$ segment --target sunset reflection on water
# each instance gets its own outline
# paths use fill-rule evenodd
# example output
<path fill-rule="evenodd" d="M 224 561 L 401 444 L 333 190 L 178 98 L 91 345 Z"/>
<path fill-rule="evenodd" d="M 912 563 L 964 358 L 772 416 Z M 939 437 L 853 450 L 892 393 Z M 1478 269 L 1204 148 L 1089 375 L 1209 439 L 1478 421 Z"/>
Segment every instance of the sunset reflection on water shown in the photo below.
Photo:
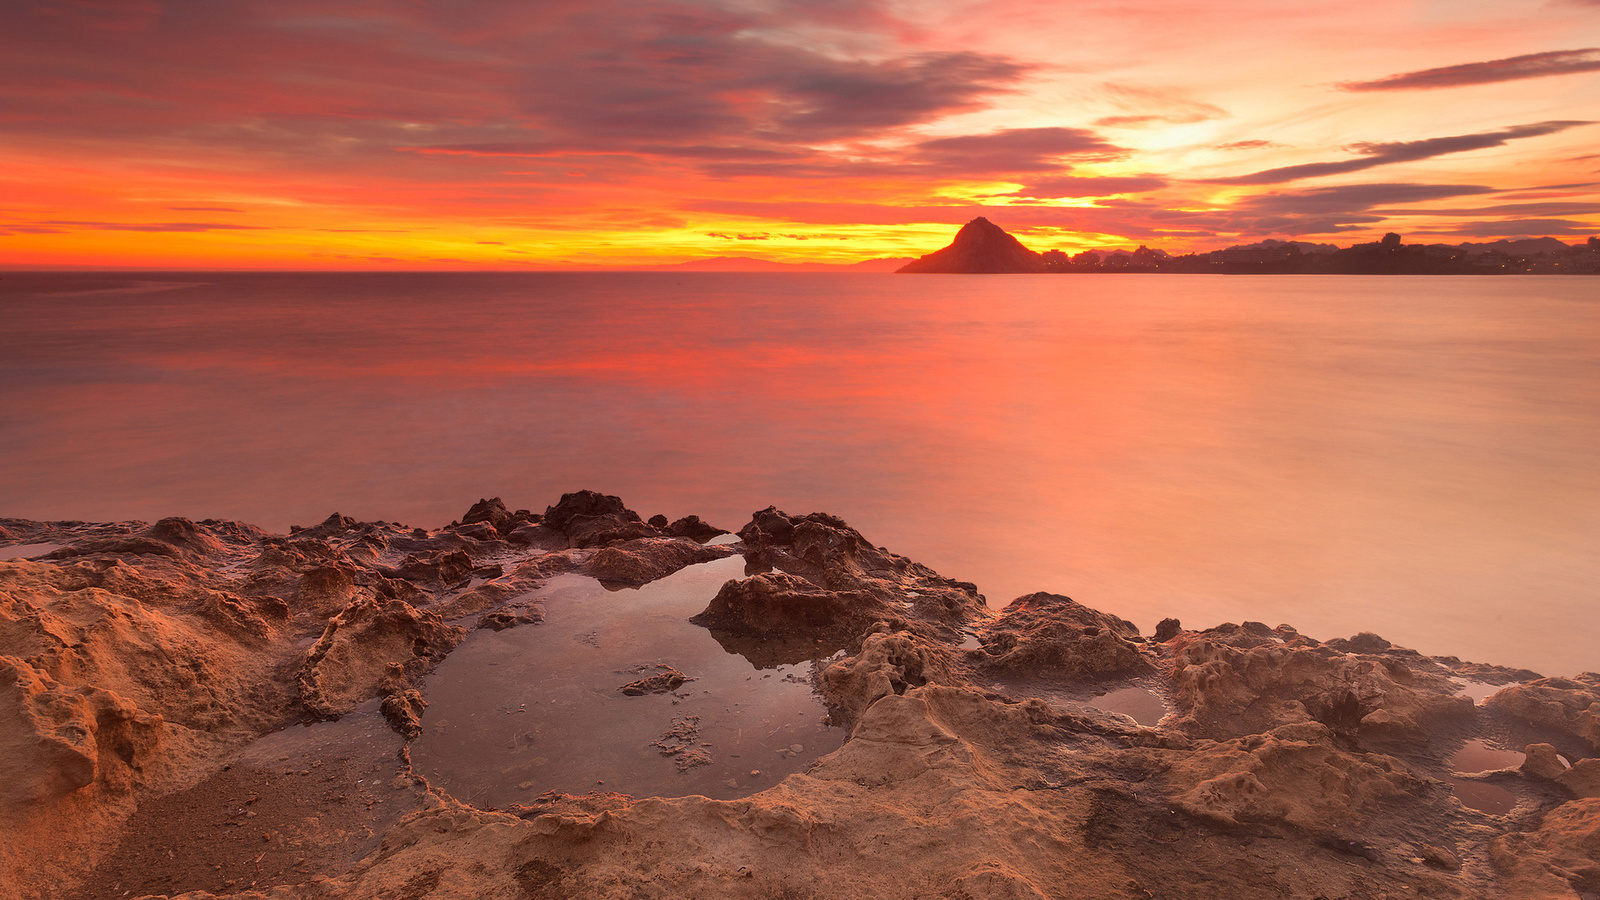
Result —
<path fill-rule="evenodd" d="M 1564 674 L 1598 667 L 1588 637 L 1600 620 L 1600 481 L 1592 462 L 1600 437 L 1600 323 L 1590 279 L 1133 276 L 896 277 L 876 275 L 28 275 L 0 279 L 1 515 L 42 519 L 239 518 L 278 532 L 339 513 L 436 528 L 485 495 L 537 510 L 578 487 L 618 494 L 644 516 L 694 514 L 735 529 L 758 507 L 834 512 L 888 548 L 978 585 L 994 606 L 1033 590 L 1053 590 L 1149 627 L 1172 614 L 1194 628 L 1247 619 L 1290 624 L 1319 639 L 1369 630 L 1419 650 Z M 141 281 L 199 285 L 108 294 Z"/>

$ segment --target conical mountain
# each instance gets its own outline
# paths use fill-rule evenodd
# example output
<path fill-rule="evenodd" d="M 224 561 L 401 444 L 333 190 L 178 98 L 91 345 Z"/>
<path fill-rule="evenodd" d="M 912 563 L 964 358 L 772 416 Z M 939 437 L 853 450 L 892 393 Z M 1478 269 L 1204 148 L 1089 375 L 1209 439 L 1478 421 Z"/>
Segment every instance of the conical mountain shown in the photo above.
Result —
<path fill-rule="evenodd" d="M 962 227 L 950 245 L 920 258 L 898 269 L 896 273 L 950 273 L 957 274 L 1036 273 L 1045 271 L 1045 262 L 1040 254 L 1026 248 L 1015 238 L 983 217 L 977 217 Z"/>

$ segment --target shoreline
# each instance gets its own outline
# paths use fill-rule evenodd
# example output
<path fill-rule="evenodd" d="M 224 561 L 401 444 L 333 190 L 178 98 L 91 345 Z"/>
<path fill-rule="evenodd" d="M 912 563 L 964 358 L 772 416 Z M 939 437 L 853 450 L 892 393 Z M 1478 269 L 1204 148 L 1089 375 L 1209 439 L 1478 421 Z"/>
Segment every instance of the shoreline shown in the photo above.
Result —
<path fill-rule="evenodd" d="M 1600 674 L 1564 678 L 1414 653 L 1369 634 L 1322 642 L 1253 622 L 1192 631 L 1169 619 L 1152 635 L 1056 594 L 1032 594 L 991 612 L 973 587 L 877 547 L 837 517 L 760 511 L 733 537 L 694 518 L 644 520 L 616 498 L 580 491 L 537 514 L 481 500 L 458 522 L 435 531 L 337 516 L 282 536 L 233 522 L 46 523 L 0 518 L 0 542 L 57 545 L 33 559 L 0 560 L 0 707 L 7 744 L 0 880 L 19 896 L 55 900 L 122 890 L 190 897 L 719 896 L 1185 897 L 1192 884 L 1232 897 L 1577 897 L 1600 889 Z M 811 685 L 846 738 L 842 747 L 774 785 L 733 800 L 551 791 L 502 810 L 477 808 L 434 787 L 409 762 L 428 707 L 428 674 L 476 629 L 541 628 L 540 586 L 560 574 L 580 574 L 625 591 L 729 554 L 743 554 L 746 577 L 729 581 L 694 619 L 744 656 L 818 652 Z M 1151 726 L 1094 705 L 1097 698 L 1133 686 L 1159 697 L 1169 711 Z M 1476 746 L 1524 756 L 1506 767 L 1461 772 L 1453 761 Z M 1506 798 L 1501 813 L 1463 804 Z"/>

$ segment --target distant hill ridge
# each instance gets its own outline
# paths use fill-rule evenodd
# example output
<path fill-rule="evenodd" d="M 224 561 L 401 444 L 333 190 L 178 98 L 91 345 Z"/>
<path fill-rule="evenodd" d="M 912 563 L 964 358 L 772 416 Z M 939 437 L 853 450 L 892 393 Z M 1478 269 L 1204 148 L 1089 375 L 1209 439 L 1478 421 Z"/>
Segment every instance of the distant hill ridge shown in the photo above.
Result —
<path fill-rule="evenodd" d="M 901 273 L 979 274 L 1061 272 L 1148 272 L 1258 274 L 1600 274 L 1600 237 L 1589 237 L 1585 243 L 1567 244 L 1554 237 L 1499 240 L 1485 243 L 1439 244 L 1405 244 L 1400 234 L 1388 233 L 1379 241 L 1342 248 L 1333 245 L 1271 239 L 1215 251 L 1174 256 L 1162 250 L 1141 246 L 1134 250 L 1086 251 L 1070 257 L 1059 249 L 1040 253 L 1027 249 L 1017 239 L 982 216 L 961 227 L 951 244 L 897 269 Z"/>

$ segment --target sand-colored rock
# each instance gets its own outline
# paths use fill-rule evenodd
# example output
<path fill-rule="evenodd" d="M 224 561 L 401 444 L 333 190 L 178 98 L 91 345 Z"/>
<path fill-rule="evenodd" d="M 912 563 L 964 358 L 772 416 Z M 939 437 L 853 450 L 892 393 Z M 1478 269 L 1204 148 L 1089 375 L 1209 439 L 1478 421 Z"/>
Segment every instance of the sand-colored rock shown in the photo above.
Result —
<path fill-rule="evenodd" d="M 317 715 L 336 716 L 349 711 L 365 699 L 407 685 L 439 660 L 465 636 L 463 627 L 446 624 L 436 613 L 417 609 L 401 601 L 362 600 L 351 604 L 329 621 L 323 634 L 307 653 L 296 677 L 302 703 Z"/>
<path fill-rule="evenodd" d="M 1442 720 L 1470 716 L 1474 709 L 1471 699 L 1456 694 L 1457 689 L 1437 664 L 1418 658 L 1345 652 L 1309 641 L 1289 630 L 1287 639 L 1263 627 L 1183 634 L 1168 642 L 1173 652 L 1170 677 L 1182 712 L 1177 724 L 1196 734 L 1217 738 L 1262 732 L 1283 724 L 1321 722 L 1347 741 L 1390 742 L 1425 741 L 1428 728 Z"/>
<path fill-rule="evenodd" d="M 1422 789 L 1423 781 L 1408 772 L 1401 762 L 1381 754 L 1353 753 L 1339 748 L 1331 730 L 1317 722 L 1279 726 L 1267 732 L 1223 742 L 1202 742 L 1192 751 L 1175 756 L 1165 779 L 1171 784 L 1177 809 L 1228 825 L 1269 822 L 1287 824 L 1309 829 L 1357 830 L 1377 802 Z"/>
<path fill-rule="evenodd" d="M 587 560 L 585 571 L 599 581 L 626 586 L 639 586 L 667 576 L 687 566 L 723 558 L 736 552 L 733 548 L 724 546 L 705 546 L 684 538 L 643 538 L 613 544 L 598 550 Z"/>
<path fill-rule="evenodd" d="M 1480 670 L 1454 660 L 1429 659 L 1367 634 L 1320 644 L 1288 628 L 1249 623 L 1185 632 L 1175 621 L 1146 643 L 1131 624 L 1052 594 L 1031 595 L 994 616 L 972 588 L 873 545 L 837 517 L 760 511 L 740 533 L 752 576 L 727 583 L 705 611 L 725 646 L 778 664 L 815 659 L 815 685 L 849 738 L 805 772 L 751 780 L 753 794 L 736 800 L 549 794 L 507 811 L 481 810 L 437 790 L 425 794 L 375 709 L 404 737 L 416 735 L 428 703 L 426 673 L 464 639 L 464 625 L 537 622 L 542 583 L 557 572 L 645 574 L 731 553 L 640 520 L 615 497 L 579 491 L 537 516 L 481 500 L 457 526 L 431 531 L 337 516 L 283 538 L 229 523 L 3 523 L 14 539 L 64 545 L 44 561 L 0 561 L 0 896 L 57 900 L 116 845 L 115 866 L 137 866 L 142 841 L 122 823 L 164 821 L 147 810 L 227 797 L 217 828 L 246 828 L 256 785 L 307 778 L 319 759 L 295 757 L 304 770 L 275 774 L 230 762 L 279 760 L 266 735 L 308 714 L 340 717 L 378 755 L 334 793 L 304 792 L 282 802 L 262 847 L 303 846 L 319 837 L 378 848 L 353 866 L 330 853 L 310 872 L 284 857 L 252 890 L 251 855 L 215 860 L 239 873 L 180 896 L 316 900 L 484 898 L 1046 898 L 1294 900 L 1571 900 L 1600 890 L 1600 812 L 1593 749 L 1600 675 L 1512 684 L 1481 709 L 1459 694 L 1452 677 Z M 1493 815 L 1465 806 L 1450 787 L 1448 754 L 1467 738 L 1530 746 L 1523 768 L 1491 776 L 1518 799 L 1512 815 Z M 1131 676 L 1171 696 L 1177 708 L 1157 729 L 1025 692 L 1037 681 L 1058 696 Z M 689 769 L 720 757 L 721 750 L 684 715 L 661 741 Z M 616 682 L 642 683 L 641 707 L 680 699 L 648 692 L 682 674 L 651 664 Z M 163 862 L 181 888 L 182 854 Z M 122 874 L 98 872 L 91 885 L 122 884 Z M 982 649 L 955 649 L 969 631 Z M 406 799 L 382 817 L 385 796 Z"/>
<path fill-rule="evenodd" d="M 1502 875 L 1505 893 L 1500 896 L 1531 900 L 1553 899 L 1572 900 L 1581 891 L 1590 894 L 1600 891 L 1600 799 L 1579 799 L 1562 805 L 1546 815 L 1537 829 L 1530 832 L 1514 832 L 1495 838 L 1491 845 L 1491 859 Z"/>
<path fill-rule="evenodd" d="M 1590 672 L 1571 678 L 1547 678 L 1507 687 L 1488 698 L 1486 705 L 1535 725 L 1566 734 L 1586 742 L 1590 748 L 1600 749 L 1600 673 Z"/>
<path fill-rule="evenodd" d="M 1144 653 L 1138 630 L 1131 622 L 1084 607 L 1067 597 L 1041 592 L 1018 598 L 984 628 L 981 640 L 983 650 L 970 653 L 967 658 L 980 669 L 1039 677 L 1061 676 L 1079 680 L 1090 680 L 1151 670 L 1152 662 Z"/>
<path fill-rule="evenodd" d="M 869 595 L 889 608 L 899 606 L 908 615 L 926 622 L 953 626 L 987 618 L 989 613 L 974 585 L 944 577 L 929 568 L 874 545 L 841 519 L 822 513 L 791 517 L 771 506 L 759 512 L 738 533 L 745 546 L 747 564 L 754 570 L 777 569 L 804 579 L 826 591 Z"/>

